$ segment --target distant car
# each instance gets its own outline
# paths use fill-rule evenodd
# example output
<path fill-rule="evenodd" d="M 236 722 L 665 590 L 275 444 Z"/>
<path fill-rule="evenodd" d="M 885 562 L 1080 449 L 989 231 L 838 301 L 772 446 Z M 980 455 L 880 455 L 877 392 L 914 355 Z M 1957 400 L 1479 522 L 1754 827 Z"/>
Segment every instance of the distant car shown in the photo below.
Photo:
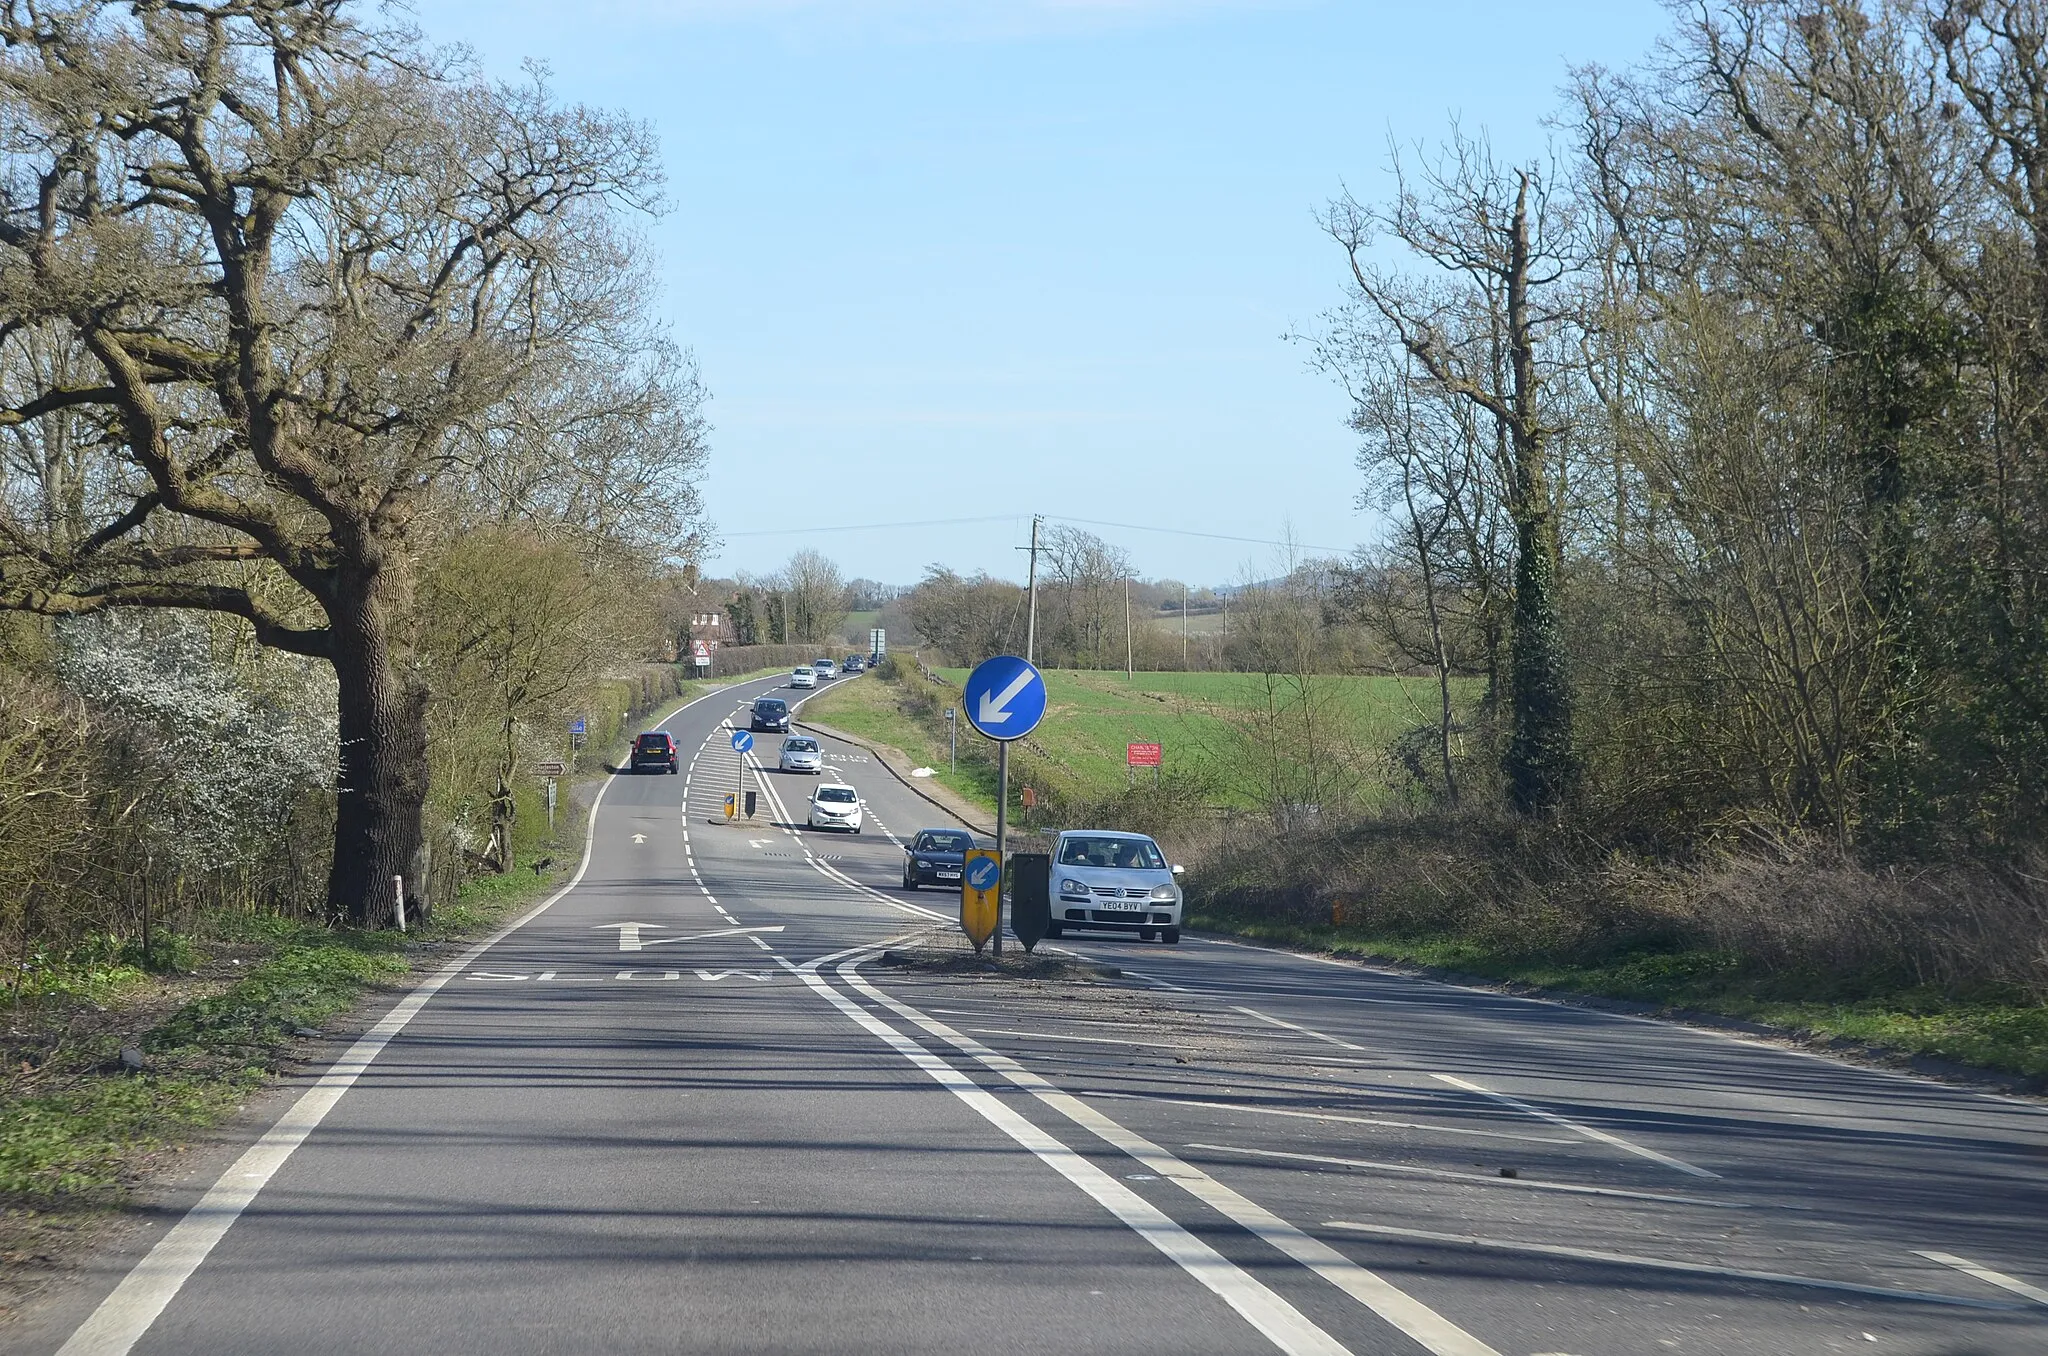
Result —
<path fill-rule="evenodd" d="M 903 889 L 913 891 L 926 884 L 957 887 L 961 881 L 965 854 L 973 845 L 972 835 L 964 829 L 928 828 L 919 830 L 906 848 L 903 882 Z"/>
<path fill-rule="evenodd" d="M 866 660 L 861 655 L 852 655 L 847 658 L 842 667 L 842 672 L 846 675 L 852 675 L 862 672 L 866 666 Z"/>
<path fill-rule="evenodd" d="M 857 835 L 861 832 L 863 823 L 862 805 L 857 792 L 852 786 L 836 783 L 826 783 L 817 787 L 811 795 L 807 820 L 808 826 L 814 829 L 842 829 Z"/>
<path fill-rule="evenodd" d="M 1171 945 L 1179 940 L 1184 897 L 1178 880 L 1182 868 L 1170 865 L 1156 843 L 1146 835 L 1106 830 L 1072 830 L 1060 833 L 1051 858 L 1052 919 L 1046 935 L 1056 937 L 1071 928 L 1135 933 L 1140 941 L 1159 939 Z"/>
<path fill-rule="evenodd" d="M 819 743 L 815 738 L 799 735 L 791 735 L 783 740 L 780 751 L 779 769 L 785 772 L 798 772 L 822 775 L 822 755 Z"/>
<path fill-rule="evenodd" d="M 811 666 L 818 678 L 828 680 L 838 676 L 838 669 L 835 661 L 827 657 L 814 660 Z"/>
<path fill-rule="evenodd" d="M 815 688 L 817 679 L 813 667 L 799 666 L 793 670 L 788 686 L 792 688 Z"/>
<path fill-rule="evenodd" d="M 644 771 L 664 772 L 674 776 L 679 770 L 678 750 L 673 736 L 666 732 L 654 731 L 640 734 L 635 741 L 630 760 L 630 770 L 636 773 Z"/>
<path fill-rule="evenodd" d="M 753 732 L 785 733 L 789 730 L 790 720 L 788 705 L 783 699 L 772 697 L 763 697 L 756 700 L 751 708 L 749 729 Z"/>

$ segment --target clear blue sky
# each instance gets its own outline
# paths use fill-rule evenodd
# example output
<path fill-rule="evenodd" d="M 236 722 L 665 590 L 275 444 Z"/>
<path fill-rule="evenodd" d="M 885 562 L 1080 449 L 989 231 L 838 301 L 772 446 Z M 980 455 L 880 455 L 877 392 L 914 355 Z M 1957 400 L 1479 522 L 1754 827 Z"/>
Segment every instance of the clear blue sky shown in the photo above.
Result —
<path fill-rule="evenodd" d="M 1578 5 L 1195 0 L 632 0 L 592 4 L 419 0 L 416 18 L 432 39 L 469 44 L 488 72 L 514 78 L 523 59 L 545 60 L 563 97 L 625 110 L 654 124 L 666 154 L 673 211 L 651 229 L 665 276 L 664 311 L 701 362 L 715 427 L 708 504 L 725 542 L 710 569 L 767 571 L 802 545 L 821 548 L 850 574 L 909 584 L 929 562 L 1017 575 L 1029 512 L 1347 548 L 1377 531 L 1359 510 L 1344 400 L 1283 337 L 1342 299 L 1342 257 L 1314 225 L 1314 212 L 1347 183 L 1363 197 L 1384 191 L 1387 139 L 1435 139 L 1454 114 L 1514 155 L 1538 150 L 1570 63 L 1628 64 L 1647 51 L 1667 21 L 1653 0 Z M 1104 527 L 1144 575 L 1214 584 L 1269 571 L 1280 553 L 1267 547 Z M 773 530 L 991 516 L 1003 521 L 882 531 L 755 535 Z"/>

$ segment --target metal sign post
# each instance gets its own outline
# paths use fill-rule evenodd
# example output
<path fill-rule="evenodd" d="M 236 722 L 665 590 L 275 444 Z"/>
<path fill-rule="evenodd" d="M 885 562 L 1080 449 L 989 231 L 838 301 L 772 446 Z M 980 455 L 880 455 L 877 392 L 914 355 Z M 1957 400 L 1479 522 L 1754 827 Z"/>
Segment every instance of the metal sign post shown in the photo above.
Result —
<path fill-rule="evenodd" d="M 951 768 L 952 772 L 957 773 L 957 725 L 955 708 L 947 707 L 945 711 L 945 718 L 948 724 Z"/>
<path fill-rule="evenodd" d="M 573 751 L 582 749 L 586 741 L 587 731 L 587 722 L 585 718 L 578 716 L 570 724 L 571 747 Z"/>
<path fill-rule="evenodd" d="M 1027 736 L 1043 719 L 1048 702 L 1043 676 L 1029 661 L 1013 656 L 998 656 L 983 662 L 971 673 L 963 687 L 963 704 L 967 718 L 977 731 L 998 743 L 998 801 L 996 823 L 996 852 L 999 863 L 1007 854 L 1008 765 L 1007 750 L 1010 742 Z M 1000 917 L 992 936 L 992 950 L 1001 953 Z"/>

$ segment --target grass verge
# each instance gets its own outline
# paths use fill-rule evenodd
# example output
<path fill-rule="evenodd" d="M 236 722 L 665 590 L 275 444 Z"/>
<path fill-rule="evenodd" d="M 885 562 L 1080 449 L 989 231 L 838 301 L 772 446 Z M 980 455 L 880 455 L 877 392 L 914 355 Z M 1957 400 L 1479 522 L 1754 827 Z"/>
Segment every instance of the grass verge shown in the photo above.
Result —
<path fill-rule="evenodd" d="M 1197 904 L 1189 909 L 1189 926 L 1326 954 L 1380 960 L 1540 989 L 1563 996 L 1580 995 L 1648 1004 L 1664 1012 L 1700 1012 L 1767 1026 L 1799 1038 L 1855 1046 L 1905 1057 L 1922 1056 L 2016 1076 L 2048 1090 L 2048 1008 L 1993 989 L 1960 996 L 1931 985 L 1898 986 L 1855 976 L 1756 970 L 1732 952 L 1698 949 L 1621 952 L 1593 963 L 1512 956 L 1456 935 L 1387 935 L 1360 928 L 1288 922 Z"/>

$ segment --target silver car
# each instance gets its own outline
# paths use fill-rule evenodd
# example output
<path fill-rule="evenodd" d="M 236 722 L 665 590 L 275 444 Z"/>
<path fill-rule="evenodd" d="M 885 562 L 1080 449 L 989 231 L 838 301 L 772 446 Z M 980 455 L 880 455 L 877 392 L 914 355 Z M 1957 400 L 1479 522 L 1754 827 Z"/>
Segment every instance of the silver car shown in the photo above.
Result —
<path fill-rule="evenodd" d="M 1050 937 L 1074 928 L 1133 933 L 1143 942 L 1157 938 L 1171 945 L 1179 941 L 1184 900 L 1179 880 L 1182 867 L 1170 865 L 1154 840 L 1144 835 L 1105 830 L 1070 830 L 1060 834 L 1052 854 Z"/>
<path fill-rule="evenodd" d="M 818 740 L 807 736 L 793 735 L 784 739 L 780 747 L 779 769 L 784 772 L 822 774 L 822 754 Z"/>

